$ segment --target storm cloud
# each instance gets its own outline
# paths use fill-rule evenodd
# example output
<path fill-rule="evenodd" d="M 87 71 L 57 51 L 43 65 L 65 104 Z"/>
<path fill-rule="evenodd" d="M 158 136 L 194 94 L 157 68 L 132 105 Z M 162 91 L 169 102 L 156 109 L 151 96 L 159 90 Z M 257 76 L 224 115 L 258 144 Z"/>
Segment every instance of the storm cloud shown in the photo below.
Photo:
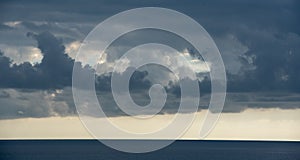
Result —
<path fill-rule="evenodd" d="M 38 43 L 38 47 L 43 55 L 43 58 L 41 63 L 33 65 L 29 62 L 25 62 L 21 64 L 12 64 L 12 62 L 9 58 L 4 56 L 3 53 L 0 53 L 1 70 L 0 75 L 1 75 L 0 86 L 4 88 L 31 88 L 35 89 L 39 88 L 43 89 L 52 88 L 60 88 L 71 85 L 72 74 L 72 70 L 74 62 L 68 55 L 64 53 L 65 48 L 62 44 L 62 41 L 58 39 L 48 32 L 44 32 L 40 34 L 28 33 L 27 35 L 35 39 Z"/>
<path fill-rule="evenodd" d="M 74 62 L 74 53 L 68 53 L 70 44 L 76 42 L 80 43 L 96 24 L 117 13 L 131 8 L 150 6 L 164 7 L 177 10 L 192 17 L 202 25 L 213 38 L 219 48 L 226 67 L 228 82 L 228 92 L 224 112 L 237 112 L 237 113 L 249 108 L 271 108 L 290 109 L 299 108 L 300 78 L 300 45 L 299 14 L 300 3 L 294 0 L 280 1 L 241 1 L 235 0 L 225 1 L 209 1 L 167 2 L 157 1 L 147 2 L 133 1 L 129 3 L 123 2 L 91 1 L 87 3 L 83 1 L 66 1 L 64 5 L 57 1 L 41 2 L 34 0 L 30 1 L 2 1 L 0 5 L 0 48 L 0 72 L 0 99 L 1 113 L 0 118 L 29 117 L 63 116 L 76 114 L 71 92 L 72 80 L 72 72 L 74 64 L 88 74 L 94 74 L 94 70 L 89 66 L 84 66 L 79 62 Z M 126 37 L 122 37 L 116 43 L 123 41 L 119 44 L 128 49 L 138 44 L 149 42 L 162 42 L 182 50 L 192 47 L 188 44 L 177 41 L 175 36 L 166 36 L 161 33 L 151 31 L 146 34 L 137 32 Z M 153 72 L 142 70 L 137 71 L 132 78 L 129 85 L 132 91 L 132 96 L 136 103 L 144 104 L 149 102 L 148 90 L 155 81 L 153 81 L 157 75 L 166 75 L 154 69 Z M 113 116 L 124 115 L 111 100 L 110 88 L 111 72 L 96 76 L 96 88 L 98 93 L 103 95 L 101 102 L 105 104 L 108 115 Z M 165 85 L 169 100 L 164 113 L 175 113 L 181 95 L 179 84 L 171 81 Z M 210 98 L 210 78 L 208 74 L 204 74 L 200 83 L 201 95 L 200 109 L 206 109 Z M 40 62 L 29 57 L 33 54 L 23 55 L 20 51 L 27 47 L 32 47 L 40 51 Z M 108 59 L 114 58 L 114 53 L 120 52 L 119 47 L 112 47 Z M 107 71 L 107 66 L 102 66 L 102 70 Z M 73 48 L 75 53 L 78 45 Z M 33 51 L 29 49 L 25 53 Z M 33 101 L 38 98 L 41 101 Z"/>

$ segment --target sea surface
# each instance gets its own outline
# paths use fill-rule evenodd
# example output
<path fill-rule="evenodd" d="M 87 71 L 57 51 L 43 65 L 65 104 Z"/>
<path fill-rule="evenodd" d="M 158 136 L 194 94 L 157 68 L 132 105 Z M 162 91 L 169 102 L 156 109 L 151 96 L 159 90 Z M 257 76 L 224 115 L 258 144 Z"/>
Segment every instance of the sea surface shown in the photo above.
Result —
<path fill-rule="evenodd" d="M 202 141 L 180 140 L 175 142 L 169 146 L 160 150 L 148 153 L 138 154 L 126 153 L 114 150 L 104 145 L 96 140 L 0 140 L 0 160 L 107 160 L 132 160 L 136 159 L 147 160 L 207 160 L 300 160 L 300 142 L 285 142 L 263 141 Z"/>

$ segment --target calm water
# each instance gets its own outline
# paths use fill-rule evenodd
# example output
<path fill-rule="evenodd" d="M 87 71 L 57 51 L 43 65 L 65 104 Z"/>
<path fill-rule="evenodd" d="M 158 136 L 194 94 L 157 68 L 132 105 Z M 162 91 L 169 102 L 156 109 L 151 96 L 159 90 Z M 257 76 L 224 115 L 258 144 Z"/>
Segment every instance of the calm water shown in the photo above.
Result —
<path fill-rule="evenodd" d="M 184 160 L 189 160 L 193 159 L 202 160 L 300 160 L 300 142 L 272 142 L 222 141 L 177 141 L 171 145 L 161 150 L 144 154 L 130 154 L 117 151 L 107 147 L 95 140 L 19 140 L 17 141 L 5 140 L 0 142 L 0 160 L 80 160 L 99 160 L 106 159 L 113 160 L 118 159 L 122 160 L 133 159 L 151 160 L 156 159 L 171 160 L 175 159 Z"/>

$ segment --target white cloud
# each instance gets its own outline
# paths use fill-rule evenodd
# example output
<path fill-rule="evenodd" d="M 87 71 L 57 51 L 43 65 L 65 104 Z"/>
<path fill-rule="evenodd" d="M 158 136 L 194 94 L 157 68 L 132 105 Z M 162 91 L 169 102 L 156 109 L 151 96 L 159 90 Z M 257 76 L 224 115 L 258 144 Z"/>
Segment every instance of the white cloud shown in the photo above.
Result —
<path fill-rule="evenodd" d="M 4 22 L 5 25 L 15 28 L 16 27 L 22 23 L 21 21 L 10 21 L 8 22 Z"/>
<path fill-rule="evenodd" d="M 0 47 L 1 49 L 7 57 L 10 57 L 13 61 L 13 63 L 18 64 L 25 62 L 29 62 L 32 64 L 36 63 L 40 63 L 43 57 L 41 52 L 38 48 L 30 46 L 12 46 L 8 45 L 0 44 Z"/>
<path fill-rule="evenodd" d="M 120 59 L 120 55 L 124 54 L 126 53 L 118 53 L 116 48 L 116 52 L 112 52 L 110 56 L 109 53 L 104 53 L 98 60 L 97 74 L 101 75 L 107 73 L 112 72 L 115 66 L 116 71 L 120 73 L 125 71 L 126 68 L 132 66 L 139 66 L 140 63 L 145 63 L 155 62 L 167 65 L 170 71 L 164 70 L 160 68 L 156 67 L 143 67 L 142 70 L 147 71 L 153 76 L 149 79 L 157 79 L 166 84 L 170 81 L 177 81 L 180 73 L 181 78 L 190 77 L 188 78 L 195 79 L 190 75 L 201 73 L 208 73 L 210 70 L 210 63 L 204 61 L 192 56 L 187 50 L 181 53 L 167 46 L 159 44 L 144 44 L 131 49 Z M 198 77 L 200 81 L 202 77 Z M 161 74 L 155 74 L 159 72 Z M 110 60 L 107 58 L 110 57 Z M 173 73 L 169 72 L 173 71 Z M 119 56 L 115 55 L 118 54 Z"/>
<path fill-rule="evenodd" d="M 77 53 L 79 48 L 80 48 L 81 44 L 81 42 L 79 41 L 74 41 L 70 43 L 65 45 L 65 51 L 71 58 L 75 59 Z"/>
<path fill-rule="evenodd" d="M 192 57 L 188 50 L 186 48 L 181 54 L 179 53 L 177 57 L 177 64 L 181 65 L 183 67 L 187 67 L 193 70 L 194 72 L 199 73 L 205 73 L 210 72 L 210 68 L 211 64 L 210 62 L 206 62 L 195 57 Z M 184 61 L 186 61 L 189 63 L 184 63 Z"/>

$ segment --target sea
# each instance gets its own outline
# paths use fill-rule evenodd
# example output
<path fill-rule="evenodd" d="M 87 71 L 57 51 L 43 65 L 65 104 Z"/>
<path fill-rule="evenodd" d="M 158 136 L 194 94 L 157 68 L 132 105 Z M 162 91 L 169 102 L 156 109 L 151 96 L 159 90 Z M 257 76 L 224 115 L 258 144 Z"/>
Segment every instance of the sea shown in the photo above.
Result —
<path fill-rule="evenodd" d="M 115 150 L 108 147 L 96 140 L 0 140 L 0 160 L 141 160 L 198 160 L 300 160 L 300 142 L 274 141 L 234 141 L 198 140 L 179 140 L 170 145 L 165 148 L 153 152 L 145 153 L 126 153 Z"/>

